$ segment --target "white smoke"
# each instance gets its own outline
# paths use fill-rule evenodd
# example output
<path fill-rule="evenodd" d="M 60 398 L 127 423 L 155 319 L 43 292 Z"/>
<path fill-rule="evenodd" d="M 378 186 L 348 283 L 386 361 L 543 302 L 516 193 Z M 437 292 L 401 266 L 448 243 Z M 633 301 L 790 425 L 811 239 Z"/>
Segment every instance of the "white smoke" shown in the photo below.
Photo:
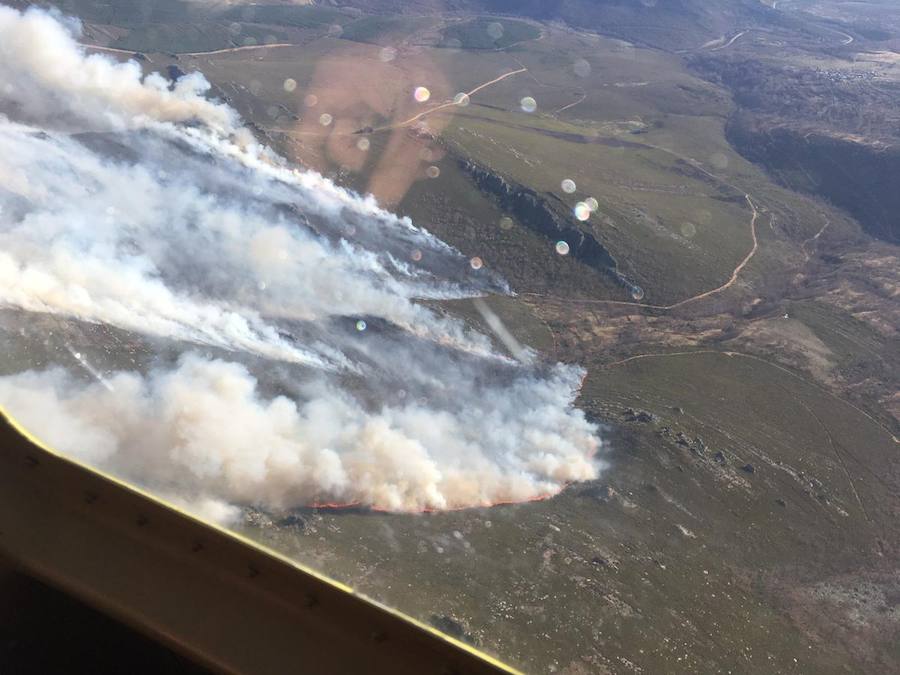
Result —
<path fill-rule="evenodd" d="M 22 118 L 34 121 L 59 120 L 66 116 L 70 123 L 77 122 L 90 125 L 114 124 L 120 126 L 140 126 L 145 118 L 160 121 L 183 122 L 197 119 L 219 132 L 234 132 L 237 116 L 228 106 L 211 102 L 201 97 L 210 86 L 201 74 L 195 73 L 183 78 L 173 85 L 156 73 L 142 79 L 140 66 L 135 62 L 119 63 L 99 54 L 86 55 L 72 36 L 81 29 L 75 20 L 65 22 L 43 11 L 32 9 L 22 13 L 6 7 L 0 7 L 0 84 L 5 101 L 16 105 Z"/>
<path fill-rule="evenodd" d="M 40 428 L 47 443 L 122 475 L 133 475 L 167 493 L 213 495 L 229 503 L 260 503 L 277 508 L 324 502 L 360 503 L 390 509 L 452 508 L 504 501 L 518 501 L 556 492 L 563 483 L 594 477 L 592 427 L 566 409 L 579 376 L 575 369 L 559 369 L 547 378 L 519 377 L 503 393 L 483 391 L 494 399 L 472 398 L 451 412 L 436 410 L 427 402 L 384 406 L 376 412 L 366 412 L 348 392 L 317 378 L 301 384 L 298 399 L 261 397 L 256 379 L 242 365 L 188 355 L 174 369 L 143 376 L 122 372 L 107 379 L 111 389 L 95 384 L 85 386 L 60 369 L 0 378 L 0 396 L 26 426 Z"/>
<path fill-rule="evenodd" d="M 0 403 L 52 446 L 209 514 L 232 515 L 236 504 L 279 509 L 336 501 L 393 510 L 444 509 L 530 499 L 558 492 L 567 482 L 594 478 L 599 471 L 597 431 L 572 404 L 583 374 L 579 368 L 517 362 L 494 351 L 489 340 L 457 320 L 437 314 L 416 301 L 506 292 L 506 284 L 483 269 L 474 273 L 463 256 L 425 231 L 312 172 L 300 172 L 249 140 L 232 109 L 202 97 L 208 86 L 198 73 L 172 84 L 157 75 L 142 77 L 139 66 L 84 53 L 73 38 L 74 27 L 38 9 L 21 13 L 0 6 L 0 306 L 117 328 L 145 336 L 159 353 L 155 366 L 130 372 L 112 346 L 102 344 L 108 363 L 84 368 L 103 381 L 87 382 L 60 367 L 0 377 Z M 175 349 L 183 354 L 174 364 L 166 355 Z"/>

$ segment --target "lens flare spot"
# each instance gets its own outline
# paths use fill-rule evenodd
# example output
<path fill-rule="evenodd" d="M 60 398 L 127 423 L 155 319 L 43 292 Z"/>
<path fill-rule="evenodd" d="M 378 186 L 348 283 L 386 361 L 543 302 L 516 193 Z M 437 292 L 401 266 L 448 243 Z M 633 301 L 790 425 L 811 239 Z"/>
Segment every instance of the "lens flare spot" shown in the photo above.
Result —
<path fill-rule="evenodd" d="M 434 179 L 439 177 L 441 172 L 439 167 L 433 165 L 426 168 L 426 175 L 430 178 Z"/>
<path fill-rule="evenodd" d="M 415 100 L 419 103 L 424 103 L 428 101 L 431 97 L 431 93 L 429 89 L 423 86 L 418 86 L 414 91 L 413 95 Z"/>
<path fill-rule="evenodd" d="M 371 145 L 369 139 L 365 138 L 360 138 L 356 144 L 358 149 L 364 152 L 369 150 Z"/>
<path fill-rule="evenodd" d="M 296 90 L 297 84 L 296 80 L 290 78 L 286 78 L 283 83 L 283 87 L 286 92 L 292 92 Z"/>
<path fill-rule="evenodd" d="M 333 120 L 333 116 L 328 113 L 323 113 L 319 118 L 319 123 L 324 126 L 328 126 L 332 124 Z"/>
<path fill-rule="evenodd" d="M 578 202 L 573 210 L 575 217 L 580 221 L 585 221 L 589 219 L 591 212 L 589 206 L 584 202 Z"/>
<path fill-rule="evenodd" d="M 566 178 L 561 183 L 561 188 L 563 192 L 567 194 L 571 194 L 575 192 L 577 188 L 576 183 L 571 179 Z"/>
<path fill-rule="evenodd" d="M 362 332 L 366 330 L 367 326 L 366 322 L 363 320 L 358 320 L 355 326 L 357 331 Z"/>
<path fill-rule="evenodd" d="M 559 255 L 564 256 L 568 255 L 570 251 L 570 245 L 565 241 L 560 240 L 556 243 L 555 247 L 556 251 Z"/>
<path fill-rule="evenodd" d="M 591 68 L 590 63 L 584 59 L 580 59 L 575 61 L 573 65 L 573 69 L 576 75 L 583 78 L 589 76 L 591 72 Z"/>
<path fill-rule="evenodd" d="M 525 112 L 530 113 L 536 112 L 537 106 L 537 102 L 533 97 L 527 96 L 521 99 L 520 104 L 521 109 Z"/>
<path fill-rule="evenodd" d="M 499 39 L 503 36 L 504 32 L 503 25 L 498 22 L 492 22 L 487 25 L 487 32 L 489 36 L 495 40 Z"/>
<path fill-rule="evenodd" d="M 640 287 L 635 285 L 631 287 L 630 292 L 631 296 L 634 300 L 639 301 L 644 298 L 644 290 Z"/>
<path fill-rule="evenodd" d="M 476 256 L 470 259 L 470 265 L 473 270 L 480 270 L 484 264 L 481 258 Z"/>
<path fill-rule="evenodd" d="M 697 229 L 694 223 L 686 222 L 682 224 L 680 229 L 683 236 L 687 238 L 692 238 L 697 234 Z"/>
<path fill-rule="evenodd" d="M 590 197 L 586 199 L 585 198 L 584 202 L 592 213 L 597 211 L 599 208 L 599 204 L 598 200 L 592 197 Z"/>
<path fill-rule="evenodd" d="M 422 250 L 416 249 L 414 250 L 413 250 L 410 257 L 414 262 L 418 262 L 422 260 L 423 256 Z"/>
<path fill-rule="evenodd" d="M 309 94 L 304 97 L 304 105 L 307 107 L 313 107 L 317 105 L 318 101 L 318 97 L 313 94 Z"/>
<path fill-rule="evenodd" d="M 504 230 L 511 230 L 514 224 L 512 219 L 506 216 L 505 216 L 500 219 L 499 224 L 500 228 Z"/>
<path fill-rule="evenodd" d="M 463 107 L 468 106 L 470 102 L 470 98 L 468 94 L 463 92 L 460 92 L 455 95 L 453 100 L 454 104 Z"/>
<path fill-rule="evenodd" d="M 713 167 L 720 170 L 726 169 L 728 167 L 729 163 L 728 157 L 722 153 L 713 153 L 709 160 Z"/>

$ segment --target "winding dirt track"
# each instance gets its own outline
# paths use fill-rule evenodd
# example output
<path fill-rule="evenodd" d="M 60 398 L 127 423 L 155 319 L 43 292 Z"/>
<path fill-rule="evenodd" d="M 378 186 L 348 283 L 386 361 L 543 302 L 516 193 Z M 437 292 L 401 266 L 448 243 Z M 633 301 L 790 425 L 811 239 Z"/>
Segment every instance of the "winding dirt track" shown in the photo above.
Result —
<path fill-rule="evenodd" d="M 722 45 L 711 48 L 709 51 L 717 51 L 729 47 L 741 37 L 749 31 L 745 30 L 740 32 L 735 35 L 728 41 Z"/>
<path fill-rule="evenodd" d="M 402 121 L 368 130 L 367 134 L 398 129 L 409 125 L 424 117 L 450 107 L 457 107 L 461 105 L 453 101 L 446 101 L 421 112 L 407 119 Z M 527 71 L 528 69 L 524 67 L 503 74 L 498 77 L 483 83 L 468 92 L 464 92 L 465 96 L 469 98 L 486 88 L 510 77 Z M 321 136 L 328 135 L 328 132 L 315 132 L 292 129 L 272 128 L 266 128 L 267 131 L 297 136 Z M 347 132 L 341 133 L 331 132 L 339 136 L 351 136 L 360 132 Z"/>
<path fill-rule="evenodd" d="M 752 246 L 750 250 L 741 262 L 737 265 L 728 281 L 716 288 L 696 295 L 663 308 L 672 309 L 719 293 L 731 287 L 737 280 L 739 275 L 744 268 L 750 261 L 756 253 L 758 249 L 758 241 L 756 225 L 759 213 L 749 194 L 745 194 L 745 198 L 752 211 L 750 226 L 752 241 Z"/>
<path fill-rule="evenodd" d="M 823 216 L 825 223 L 817 232 L 814 236 L 804 241 L 801 246 L 805 256 L 805 262 L 808 262 L 811 258 L 812 254 L 808 247 L 809 244 L 815 244 L 828 227 L 830 226 L 831 222 L 828 218 Z"/>
<path fill-rule="evenodd" d="M 581 103 L 587 98 L 587 94 L 581 94 L 579 98 L 575 101 L 564 106 L 554 111 L 554 114 L 557 114 L 569 109 Z"/>
<path fill-rule="evenodd" d="M 556 300 L 563 301 L 567 303 L 576 304 L 627 306 L 667 311 L 717 294 L 730 288 L 737 280 L 741 272 L 755 255 L 758 249 L 758 241 L 756 225 L 759 213 L 749 194 L 744 194 L 745 199 L 752 210 L 750 225 L 752 241 L 752 247 L 742 260 L 738 264 L 727 281 L 718 287 L 698 294 L 669 305 L 662 305 L 625 301 L 598 299 L 577 299 L 561 298 L 534 293 L 523 293 L 521 295 L 544 298 L 551 297 Z"/>
<path fill-rule="evenodd" d="M 222 54 L 265 49 L 280 48 L 298 46 L 291 43 L 271 43 L 273 44 L 255 45 L 251 45 L 206 51 L 178 53 L 181 56 L 192 56 L 190 57 Z"/>
<path fill-rule="evenodd" d="M 180 52 L 176 54 L 179 56 L 188 56 L 192 57 L 230 53 L 266 49 L 290 47 L 299 46 L 292 43 L 271 43 L 273 44 L 251 45 L 219 49 L 215 50 L 194 52 Z M 82 43 L 82 46 L 88 49 L 121 54 L 132 55 L 141 50 L 129 50 Z"/>
<path fill-rule="evenodd" d="M 450 107 L 458 106 L 459 104 L 453 101 L 449 101 L 428 109 L 404 121 L 374 129 L 375 132 L 389 130 L 403 127 L 413 123 L 423 117 L 434 113 L 440 110 Z M 527 68 L 523 67 L 503 74 L 498 77 L 479 85 L 470 91 L 464 93 L 465 97 L 469 98 L 478 92 L 492 85 L 500 82 L 510 77 L 527 71 Z"/>
<path fill-rule="evenodd" d="M 81 46 L 87 49 L 112 53 L 130 55 L 134 55 L 136 52 L 136 50 L 128 50 L 101 46 L 97 45 L 81 43 Z"/>

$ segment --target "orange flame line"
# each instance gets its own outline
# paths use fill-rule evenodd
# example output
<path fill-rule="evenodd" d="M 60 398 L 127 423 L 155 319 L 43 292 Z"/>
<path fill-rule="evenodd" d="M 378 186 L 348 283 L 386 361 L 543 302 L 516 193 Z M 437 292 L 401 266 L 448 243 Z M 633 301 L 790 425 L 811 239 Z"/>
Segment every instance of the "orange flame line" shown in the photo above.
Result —
<path fill-rule="evenodd" d="M 518 500 L 501 500 L 466 506 L 455 506 L 443 508 L 431 507 L 424 507 L 418 510 L 394 510 L 370 505 L 366 505 L 359 501 L 349 502 L 312 502 L 304 508 L 327 510 L 338 510 L 359 509 L 379 513 L 392 513 L 399 514 L 454 512 L 478 509 L 545 501 L 556 496 L 572 483 L 567 481 L 559 491 L 542 494 Z"/>

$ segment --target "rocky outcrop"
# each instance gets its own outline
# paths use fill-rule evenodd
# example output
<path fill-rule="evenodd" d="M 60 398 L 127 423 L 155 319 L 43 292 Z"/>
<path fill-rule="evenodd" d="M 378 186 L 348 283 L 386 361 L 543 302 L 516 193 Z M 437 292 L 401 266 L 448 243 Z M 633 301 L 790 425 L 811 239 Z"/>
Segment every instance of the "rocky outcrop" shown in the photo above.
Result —
<path fill-rule="evenodd" d="M 569 246 L 569 255 L 583 263 L 607 275 L 625 288 L 632 289 L 636 287 L 634 283 L 619 271 L 617 261 L 596 238 L 559 214 L 564 207 L 561 203 L 556 209 L 549 199 L 531 189 L 512 182 L 500 175 L 469 160 L 459 158 L 458 163 L 462 169 L 482 192 L 496 201 L 503 210 L 511 214 L 524 226 L 551 241 L 565 241 Z"/>

